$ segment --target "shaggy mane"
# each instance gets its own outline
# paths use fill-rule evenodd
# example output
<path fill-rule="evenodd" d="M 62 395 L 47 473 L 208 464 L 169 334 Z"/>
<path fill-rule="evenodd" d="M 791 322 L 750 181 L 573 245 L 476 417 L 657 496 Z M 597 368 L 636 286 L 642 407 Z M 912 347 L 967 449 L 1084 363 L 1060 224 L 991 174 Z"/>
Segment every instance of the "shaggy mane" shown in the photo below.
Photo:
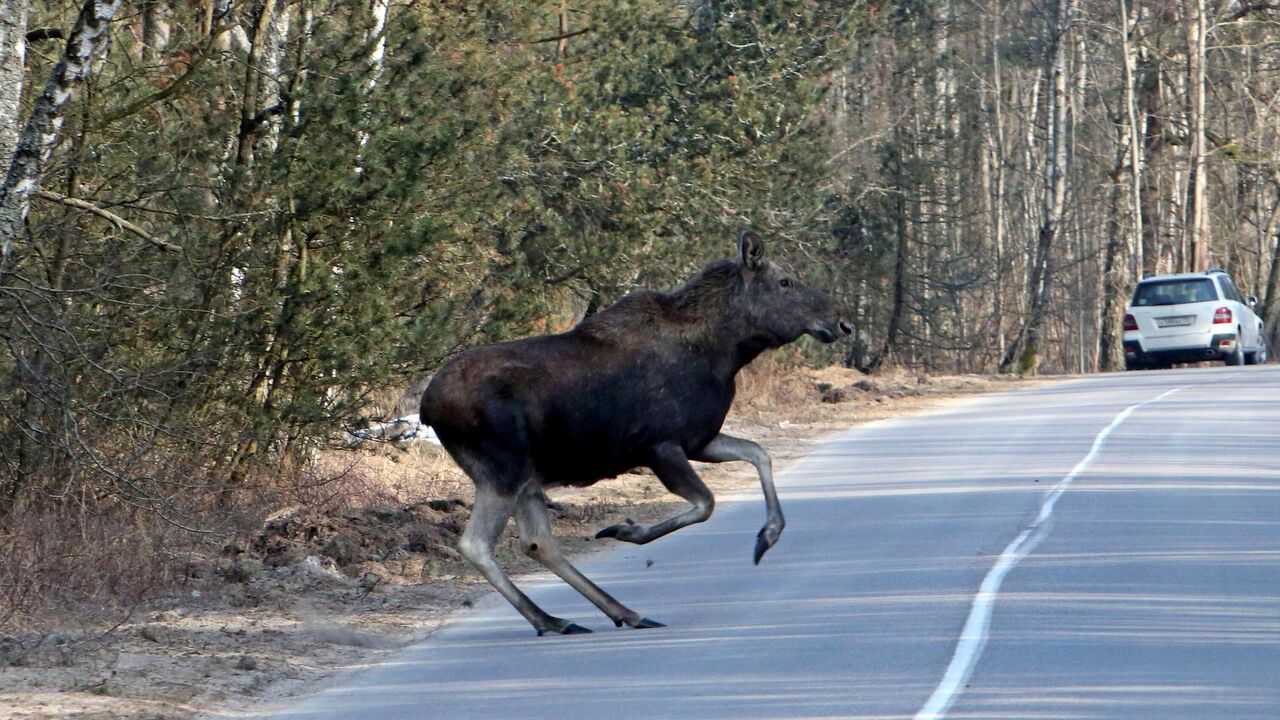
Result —
<path fill-rule="evenodd" d="M 607 308 L 583 320 L 574 331 L 605 338 L 638 332 L 648 333 L 660 330 L 685 336 L 709 333 L 744 287 L 740 264 L 736 260 L 722 259 L 709 264 L 677 290 L 666 292 L 647 290 L 634 291 Z"/>

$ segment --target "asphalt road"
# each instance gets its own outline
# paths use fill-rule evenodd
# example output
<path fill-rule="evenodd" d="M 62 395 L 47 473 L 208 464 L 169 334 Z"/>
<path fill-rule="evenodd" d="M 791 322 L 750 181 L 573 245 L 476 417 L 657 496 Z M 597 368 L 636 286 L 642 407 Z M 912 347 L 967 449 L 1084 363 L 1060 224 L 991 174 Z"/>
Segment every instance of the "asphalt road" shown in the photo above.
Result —
<path fill-rule="evenodd" d="M 544 608 L 594 629 L 594 635 L 539 638 L 505 602 L 492 595 L 467 616 L 387 663 L 355 673 L 276 717 L 291 720 L 337 718 L 547 719 L 625 717 L 646 720 L 698 718 L 1154 718 L 1280 719 L 1280 366 L 1121 373 L 965 401 L 944 412 L 865 426 L 835 440 L 778 478 L 788 529 L 758 568 L 750 556 L 764 508 L 757 492 L 721 506 L 714 519 L 644 547 L 620 545 L 618 551 L 582 565 L 585 572 L 626 604 L 670 626 L 661 630 L 619 630 L 565 585 L 542 578 L 523 584 Z"/>

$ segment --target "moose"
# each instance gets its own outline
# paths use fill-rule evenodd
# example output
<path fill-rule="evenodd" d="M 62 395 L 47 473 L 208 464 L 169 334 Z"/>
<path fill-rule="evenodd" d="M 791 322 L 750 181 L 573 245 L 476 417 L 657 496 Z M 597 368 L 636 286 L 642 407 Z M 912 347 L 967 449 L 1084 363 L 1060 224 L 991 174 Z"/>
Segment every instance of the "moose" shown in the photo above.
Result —
<path fill-rule="evenodd" d="M 654 525 L 620 524 L 601 529 L 595 537 L 644 544 L 712 516 L 715 499 L 689 462 L 745 461 L 756 467 L 767 506 L 767 517 L 754 549 L 755 563 L 777 542 L 785 524 L 773 482 L 770 456 L 756 443 L 719 432 L 735 396 L 735 375 L 764 350 L 783 346 L 806 334 L 828 344 L 852 331 L 827 294 L 804 286 L 779 265 L 764 258 L 764 242 L 754 231 L 742 230 L 738 238 L 738 257 L 713 262 L 674 292 L 634 291 L 566 332 L 476 347 L 459 354 L 438 371 L 422 395 L 421 422 L 433 427 L 444 448 L 475 483 L 475 501 L 458 549 L 541 635 L 592 632 L 583 626 L 546 613 L 517 588 L 496 562 L 492 548 L 514 514 L 521 550 L 575 588 L 620 627 L 645 628 L 664 627 L 619 603 L 566 561 L 551 531 L 544 489 L 560 486 L 587 486 L 638 467 L 650 468 L 666 489 L 690 503 L 692 507 Z"/>

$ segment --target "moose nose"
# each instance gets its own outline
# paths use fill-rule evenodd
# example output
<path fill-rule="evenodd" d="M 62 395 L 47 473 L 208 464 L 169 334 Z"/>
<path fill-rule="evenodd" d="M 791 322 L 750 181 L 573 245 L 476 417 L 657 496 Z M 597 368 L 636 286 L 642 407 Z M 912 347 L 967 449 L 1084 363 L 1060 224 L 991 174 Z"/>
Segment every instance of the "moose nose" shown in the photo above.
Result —
<path fill-rule="evenodd" d="M 842 319 L 838 321 L 838 325 L 839 329 L 844 335 L 848 335 L 852 333 L 853 329 L 852 325 L 847 321 Z"/>

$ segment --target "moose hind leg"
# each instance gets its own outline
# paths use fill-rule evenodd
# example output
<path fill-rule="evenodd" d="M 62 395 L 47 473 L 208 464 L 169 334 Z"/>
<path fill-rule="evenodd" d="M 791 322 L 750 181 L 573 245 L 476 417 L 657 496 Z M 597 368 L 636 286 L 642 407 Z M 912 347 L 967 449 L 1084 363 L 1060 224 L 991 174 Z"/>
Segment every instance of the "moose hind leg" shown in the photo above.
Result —
<path fill-rule="evenodd" d="M 515 515 L 521 539 L 521 550 L 549 569 L 594 604 L 619 627 L 627 625 L 633 628 L 646 628 L 665 627 L 660 623 L 643 617 L 623 605 L 587 578 L 564 557 L 552 532 L 546 510 L 546 498 L 541 490 L 529 488 L 522 492 L 516 503 Z"/>
<path fill-rule="evenodd" d="M 609 537 L 638 544 L 645 544 L 681 528 L 707 520 L 714 511 L 714 496 L 692 468 L 682 448 L 675 444 L 665 444 L 656 448 L 651 466 L 658 478 L 668 490 L 691 503 L 691 508 L 670 518 L 649 526 L 638 525 L 629 520 L 624 524 L 614 525 L 603 529 L 597 533 L 596 538 Z"/>
<path fill-rule="evenodd" d="M 477 493 L 471 516 L 459 544 L 459 549 L 480 571 L 484 576 L 531 624 L 540 637 L 546 632 L 565 634 L 589 633 L 590 630 L 569 621 L 549 615 L 534 603 L 513 583 L 496 562 L 493 552 L 494 545 L 501 534 L 512 514 L 514 501 L 510 496 L 483 487 L 477 482 Z"/>

